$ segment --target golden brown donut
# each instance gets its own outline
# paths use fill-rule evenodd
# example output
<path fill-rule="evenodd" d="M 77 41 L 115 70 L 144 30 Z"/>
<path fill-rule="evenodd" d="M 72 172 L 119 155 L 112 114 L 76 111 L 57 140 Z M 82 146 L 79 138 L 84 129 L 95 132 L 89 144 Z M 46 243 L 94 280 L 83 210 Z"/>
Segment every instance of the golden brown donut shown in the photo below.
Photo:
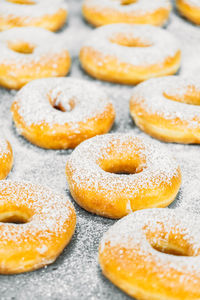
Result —
<path fill-rule="evenodd" d="M 6 31 L 0 32 L 0 85 L 12 89 L 18 89 L 30 81 L 38 78 L 64 76 L 68 73 L 70 66 L 70 58 L 69 53 L 66 47 L 66 42 L 64 38 L 46 30 L 41 28 L 36 28 L 25 27 L 21 28 L 14 28 Z"/>
<path fill-rule="evenodd" d="M 150 135 L 158 139 L 168 142 L 184 143 L 185 144 L 195 143 L 200 144 L 200 82 L 198 78 L 189 77 L 185 78 L 177 76 L 169 76 L 167 77 L 152 79 L 142 83 L 133 90 L 132 96 L 130 102 L 130 109 L 131 115 L 138 127 Z"/>
<path fill-rule="evenodd" d="M 68 158 L 66 166 L 66 173 L 70 191 L 75 201 L 82 207 L 90 212 L 103 216 L 111 218 L 120 218 L 128 214 L 133 211 L 145 208 L 158 207 L 167 207 L 175 198 L 181 185 L 181 176 L 180 169 L 176 162 L 171 158 L 167 152 L 157 146 L 131 134 L 108 134 L 94 137 L 80 144 Z"/>
<path fill-rule="evenodd" d="M 0 274 L 9 274 L 20 273 L 34 270 L 53 263 L 58 256 L 69 242 L 75 229 L 76 217 L 75 211 L 69 199 L 59 194 L 57 194 L 47 188 L 29 183 L 3 180 L 0 183 L 0 235 Z"/>
<path fill-rule="evenodd" d="M 74 148 L 82 141 L 96 135 L 108 132 L 111 128 L 115 118 L 115 113 L 113 105 L 108 99 L 107 95 L 100 88 L 93 84 L 85 81 L 73 78 L 48 78 L 32 81 L 20 90 L 16 96 L 11 108 L 15 124 L 19 133 L 28 139 L 32 143 L 44 148 L 57 149 L 61 149 Z"/>
<path fill-rule="evenodd" d="M 154 26 L 148 25 L 111 24 L 103 26 L 94 30 L 93 31 L 81 49 L 80 54 L 80 59 L 83 69 L 92 76 L 99 79 L 107 81 L 116 82 L 124 84 L 135 84 L 153 77 L 157 77 L 176 73 L 180 65 L 180 49 L 177 41 L 168 31 Z"/>
<path fill-rule="evenodd" d="M 1 0 L 0 11 L 0 31 L 6 30 L 15 27 L 32 27 L 36 26 L 37 27 L 41 27 L 48 30 L 55 31 L 62 27 L 66 20 L 67 16 L 67 6 L 65 0 L 5 0 Z"/>
<path fill-rule="evenodd" d="M 199 270 L 200 266 L 200 236 L 199 231 L 200 223 L 198 214 L 192 214 L 182 210 L 157 208 L 138 211 L 124 218 L 113 225 L 104 236 L 100 244 L 99 253 L 99 260 L 104 275 L 116 285 L 135 299 L 156 300 L 195 300 L 200 299 L 200 274 Z"/>
<path fill-rule="evenodd" d="M 12 148 L 9 142 L 6 140 L 1 136 L 0 137 L 0 180 L 3 179 L 5 179 L 11 170 L 12 169 L 13 161 L 13 153 Z"/>
<path fill-rule="evenodd" d="M 95 26 L 99 26 L 116 23 L 142 24 L 149 24 L 153 25 L 162 26 L 166 21 L 168 19 L 171 8 L 171 3 L 167 0 L 99 0 L 84 0 L 82 9 L 83 15 L 88 22 Z"/>
<path fill-rule="evenodd" d="M 198 0 L 176 0 L 176 4 L 177 8 L 182 15 L 192 22 L 198 25 L 200 25 L 200 1 Z"/>

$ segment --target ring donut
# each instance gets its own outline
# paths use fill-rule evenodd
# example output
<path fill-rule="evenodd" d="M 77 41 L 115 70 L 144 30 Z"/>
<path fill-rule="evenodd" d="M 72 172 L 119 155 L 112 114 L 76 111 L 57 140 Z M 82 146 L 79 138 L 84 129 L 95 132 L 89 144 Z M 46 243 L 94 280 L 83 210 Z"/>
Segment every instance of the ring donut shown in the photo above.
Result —
<path fill-rule="evenodd" d="M 184 78 L 176 76 L 169 76 L 167 77 L 152 79 L 142 83 L 134 89 L 132 95 L 130 103 L 130 109 L 131 115 L 138 127 L 150 135 L 166 142 L 172 142 L 188 144 L 193 143 L 200 144 L 200 84 L 198 78 Z"/>
<path fill-rule="evenodd" d="M 47 188 L 24 182 L 14 182 L 6 180 L 7 181 L 0 181 L 0 199 L 1 197 L 0 207 L 0 274 L 9 274 L 20 273 L 34 270 L 42 267 L 54 262 L 58 255 L 62 252 L 64 248 L 69 242 L 75 229 L 76 217 L 74 209 L 69 199 L 53 192 Z"/>
<path fill-rule="evenodd" d="M 1 136 L 0 137 L 0 180 L 5 179 L 11 170 L 13 165 L 13 153 L 12 148 L 9 142 L 6 140 Z"/>
<path fill-rule="evenodd" d="M 108 134 L 95 137 L 88 140 L 79 145 L 70 156 L 67 161 L 66 170 L 67 179 L 71 193 L 75 201 L 82 207 L 90 212 L 111 218 L 120 218 L 133 211 L 145 208 L 158 207 L 164 207 L 168 205 L 175 199 L 181 184 L 181 176 L 180 169 L 176 162 L 163 150 L 131 134 Z"/>
<path fill-rule="evenodd" d="M 15 124 L 19 133 L 28 139 L 32 143 L 44 148 L 57 149 L 61 149 L 74 148 L 82 141 L 96 135 L 108 132 L 113 124 L 115 117 L 115 112 L 112 104 L 108 99 L 106 94 L 94 84 L 81 80 L 70 78 L 47 78 L 33 81 L 28 84 L 20 90 L 16 96 L 11 108 Z"/>
<path fill-rule="evenodd" d="M 99 79 L 114 82 L 126 84 L 136 84 L 149 78 L 173 74 L 177 71 L 180 65 L 180 49 L 176 40 L 170 33 L 163 29 L 149 25 L 111 24 L 95 29 L 83 46 L 80 52 L 80 59 L 83 69 L 92 76 Z"/>
<path fill-rule="evenodd" d="M 1 0 L 0 11 L 0 31 L 6 30 L 15 27 L 24 27 L 28 26 L 35 27 L 41 27 L 48 30 L 56 31 L 63 26 L 66 20 L 67 16 L 67 6 L 64 0 L 5 0 Z"/>
<path fill-rule="evenodd" d="M 104 236 L 100 244 L 99 253 L 99 259 L 102 270 L 104 274 L 109 280 L 131 296 L 137 299 L 147 299 L 156 300 L 160 299 L 181 300 L 193 300 L 200 299 L 200 276 L 199 269 L 200 261 L 199 257 L 200 253 L 200 236 L 199 231 L 200 223 L 198 214 L 190 214 L 183 210 L 158 208 L 138 211 L 124 218 L 113 225 Z"/>
<path fill-rule="evenodd" d="M 115 23 L 143 24 L 149 24 L 153 25 L 162 26 L 166 21 L 168 19 L 171 8 L 171 3 L 167 0 L 155 0 L 151 1 L 147 0 L 100 0 L 85 0 L 83 3 L 82 11 L 85 18 L 88 22 L 95 26 L 100 26 Z"/>
<path fill-rule="evenodd" d="M 14 28 L 6 31 L 0 32 L 0 85 L 12 89 L 18 89 L 20 88 L 31 80 L 46 77 L 64 76 L 68 73 L 70 66 L 70 57 L 63 38 L 62 38 L 51 32 L 41 28 L 31 28 L 25 27 L 23 28 Z"/>
<path fill-rule="evenodd" d="M 198 25 L 200 25 L 200 1 L 198 0 L 176 0 L 176 4 L 177 8 L 182 15 L 192 22 Z"/>

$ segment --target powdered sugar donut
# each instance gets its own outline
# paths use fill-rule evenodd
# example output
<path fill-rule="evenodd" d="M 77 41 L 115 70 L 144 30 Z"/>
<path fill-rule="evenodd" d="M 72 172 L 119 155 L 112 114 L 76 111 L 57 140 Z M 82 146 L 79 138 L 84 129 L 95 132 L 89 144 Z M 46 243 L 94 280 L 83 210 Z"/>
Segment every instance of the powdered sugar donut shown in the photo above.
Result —
<path fill-rule="evenodd" d="M 176 0 L 176 5 L 180 13 L 189 20 L 193 22 L 198 25 L 200 25 L 200 1 L 198 0 Z"/>
<path fill-rule="evenodd" d="M 84 140 L 93 136 L 107 132 L 111 127 L 115 118 L 115 112 L 112 104 L 108 99 L 106 94 L 99 88 L 95 85 L 86 81 L 72 78 L 50 78 L 32 81 L 20 90 L 16 96 L 11 108 L 16 126 L 19 132 L 31 142 L 41 147 L 56 149 L 60 149 L 73 148 Z"/>
<path fill-rule="evenodd" d="M 55 31 L 59 29 L 65 23 L 67 16 L 67 6 L 64 0 L 5 0 L 1 0 L 0 11 L 0 31 L 9 29 L 15 27 L 35 26 L 44 28 L 48 30 Z"/>
<path fill-rule="evenodd" d="M 0 180 L 3 179 L 5 179 L 9 173 L 12 167 L 13 163 L 13 155 L 12 148 L 9 142 L 2 137 L 1 135 L 0 137 Z"/>
<path fill-rule="evenodd" d="M 200 236 L 199 231 L 200 223 L 198 214 L 190 214 L 183 210 L 161 209 L 157 208 L 140 211 L 133 213 L 114 224 L 104 236 L 100 244 L 99 253 L 99 259 L 104 275 L 125 292 L 137 299 L 148 299 L 155 300 L 159 299 L 182 300 L 192 300 L 200 298 L 200 292 L 199 288 L 200 282 L 200 275 L 199 271 L 200 265 Z"/>
<path fill-rule="evenodd" d="M 100 26 L 115 23 L 143 24 L 149 24 L 154 25 L 161 26 L 165 23 L 168 18 L 171 8 L 171 3 L 167 0 L 155 0 L 151 1 L 147 0 L 93 0 L 84 0 L 82 10 L 83 14 L 87 21 L 95 26 Z"/>
<path fill-rule="evenodd" d="M 70 57 L 63 38 L 42 28 L 29 28 L 25 27 L 23 28 L 14 28 L 0 33 L 0 85 L 7 87 L 7 88 L 18 89 L 30 81 L 34 79 L 46 77 L 64 76 L 68 73 L 70 66 Z"/>
<path fill-rule="evenodd" d="M 170 204 L 175 198 L 180 186 L 181 180 L 181 176 L 179 167 L 175 161 L 163 150 L 132 134 L 108 134 L 95 137 L 84 142 L 78 146 L 70 156 L 67 162 L 66 169 L 66 173 L 70 191 L 74 199 L 80 206 L 89 211 L 96 214 L 112 218 L 120 218 L 135 210 L 152 207 L 164 207 Z"/>
<path fill-rule="evenodd" d="M 80 58 L 82 66 L 91 76 L 108 81 L 130 84 L 135 84 L 144 80 L 154 77 L 162 76 L 176 73 L 180 65 L 180 49 L 177 40 L 168 32 L 160 28 L 148 25 L 111 24 L 113 25 L 106 25 L 94 30 L 88 39 L 84 44 L 80 52 Z"/>
<path fill-rule="evenodd" d="M 21 273 L 37 269 L 54 262 L 58 255 L 62 252 L 64 248 L 69 242 L 74 232 L 76 220 L 76 215 L 69 198 L 63 196 L 55 193 L 47 188 L 29 183 L 22 182 L 0 181 L 0 199 L 1 197 L 0 207 L 0 274 L 6 274 Z M 11 224 L 13 223 L 20 223 L 18 224 Z"/>
<path fill-rule="evenodd" d="M 141 84 L 134 89 L 130 103 L 130 109 L 132 117 L 138 126 L 143 130 L 154 137 L 167 142 L 190 143 L 200 143 L 200 82 L 198 78 L 184 78 L 176 76 L 169 76 L 161 78 L 152 79 Z"/>

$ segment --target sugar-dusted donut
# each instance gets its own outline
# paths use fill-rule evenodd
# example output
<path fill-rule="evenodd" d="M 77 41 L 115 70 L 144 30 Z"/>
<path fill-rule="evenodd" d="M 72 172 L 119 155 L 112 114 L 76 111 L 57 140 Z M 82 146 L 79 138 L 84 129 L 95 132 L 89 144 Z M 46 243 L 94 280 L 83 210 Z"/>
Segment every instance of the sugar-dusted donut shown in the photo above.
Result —
<path fill-rule="evenodd" d="M 68 73 L 70 66 L 70 57 L 63 38 L 56 35 L 56 34 L 41 28 L 32 28 L 24 27 L 22 28 L 15 28 L 1 32 L 0 35 L 0 85 L 12 89 L 18 89 L 30 81 L 34 79 L 46 77 L 64 76 Z"/>
<path fill-rule="evenodd" d="M 115 117 L 115 113 L 113 105 L 108 99 L 106 94 L 98 87 L 94 84 L 82 80 L 71 78 L 47 78 L 33 81 L 28 84 L 20 90 L 16 96 L 11 108 L 14 121 L 19 133 L 28 139 L 32 143 L 44 148 L 59 149 L 73 148 L 84 140 L 99 134 L 108 132 L 114 121 Z"/>
<path fill-rule="evenodd" d="M 90 0 L 84 0 L 82 10 L 85 18 L 88 22 L 95 26 L 100 26 L 115 23 L 143 24 L 149 24 L 153 25 L 162 26 L 166 21 L 168 19 L 171 8 L 171 3 L 167 0 L 152 0 L 154 1 L 146 0 Z"/>
<path fill-rule="evenodd" d="M 42 267 L 54 262 L 58 255 L 62 252 L 64 248 L 69 242 L 74 232 L 76 220 L 76 215 L 69 198 L 63 196 L 55 193 L 47 188 L 29 183 L 6 181 L 2 180 L 0 183 L 0 235 L 0 274 L 7 274 L 20 273 L 34 270 Z"/>
<path fill-rule="evenodd" d="M 130 103 L 130 112 L 136 124 L 145 132 L 156 138 L 168 142 L 187 143 L 200 143 L 200 81 L 196 78 L 185 78 L 177 76 L 169 76 L 167 77 L 152 79 L 142 83 L 134 89 L 132 95 Z"/>
<path fill-rule="evenodd" d="M 70 191 L 74 199 L 80 206 L 89 211 L 96 214 L 112 218 L 120 218 L 133 211 L 145 208 L 158 207 L 164 207 L 170 204 L 175 198 L 180 187 L 181 179 L 180 169 L 176 162 L 169 155 L 166 151 L 159 147 L 131 134 L 108 134 L 92 138 L 84 142 L 77 147 L 67 160 L 66 173 Z"/>
<path fill-rule="evenodd" d="M 5 179 L 11 170 L 13 163 L 13 153 L 12 148 L 9 142 L 6 140 L 1 136 L 0 137 L 0 180 L 3 179 Z"/>
<path fill-rule="evenodd" d="M 200 1 L 198 0 L 176 0 L 176 5 L 180 13 L 189 20 L 198 25 L 200 25 Z"/>
<path fill-rule="evenodd" d="M 177 41 L 170 33 L 163 29 L 149 25 L 111 24 L 95 29 L 84 44 L 80 52 L 80 59 L 83 69 L 89 73 L 92 76 L 99 79 L 126 84 L 135 84 L 150 78 L 155 77 L 173 74 L 177 71 L 180 65 L 180 49 Z"/>
<path fill-rule="evenodd" d="M 0 31 L 9 29 L 15 27 L 20 27 L 33 26 L 40 27 L 44 28 L 48 30 L 55 31 L 62 27 L 66 20 L 67 16 L 67 6 L 64 0 L 5 0 L 1 0 L 0 11 Z"/>
<path fill-rule="evenodd" d="M 199 231 L 200 223 L 198 214 L 192 214 L 182 210 L 177 210 L 157 208 L 138 211 L 124 218 L 113 225 L 104 236 L 100 244 L 99 253 L 99 260 L 104 275 L 125 292 L 137 299 L 147 299 L 156 300 L 160 299 L 171 300 L 193 300 L 200 299 L 200 274 L 199 270 L 200 266 L 200 236 Z"/>

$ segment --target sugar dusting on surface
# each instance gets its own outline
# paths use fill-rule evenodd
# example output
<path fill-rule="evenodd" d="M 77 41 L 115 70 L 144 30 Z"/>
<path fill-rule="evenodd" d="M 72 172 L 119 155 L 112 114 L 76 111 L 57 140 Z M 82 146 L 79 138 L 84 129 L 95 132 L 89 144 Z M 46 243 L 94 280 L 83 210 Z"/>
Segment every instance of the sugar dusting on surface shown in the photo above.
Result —
<path fill-rule="evenodd" d="M 152 1 L 146 0 L 139 0 L 135 3 L 134 3 L 127 5 L 121 5 L 121 1 L 119 0 L 100 0 L 102 1 L 96 0 L 85 0 L 84 3 L 85 7 L 91 8 L 95 10 L 96 11 L 104 11 L 105 15 L 107 9 L 112 9 L 119 12 L 127 13 L 131 13 L 139 15 L 143 15 L 147 13 L 152 12 L 161 8 L 169 9 L 171 3 L 167 0 L 156 0 Z"/>
<path fill-rule="evenodd" d="M 197 95 L 200 94 L 200 78 L 191 76 L 187 78 L 183 78 L 179 76 L 169 76 L 162 78 L 154 79 L 144 82 L 136 87 L 133 91 L 132 98 L 132 104 L 138 104 L 146 111 L 151 114 L 159 115 L 167 119 L 172 120 L 177 118 L 181 120 L 186 122 L 185 126 L 189 128 L 198 128 L 200 123 L 200 106 L 182 103 L 168 99 L 165 94 L 172 97 L 176 97 L 183 98 L 184 94 L 192 92 L 195 89 Z"/>
<path fill-rule="evenodd" d="M 21 4 L 12 3 L 6 0 L 2 0 L 1 2 L 0 11 L 0 15 L 5 17 L 9 17 L 10 20 L 15 19 L 16 16 L 22 17 L 24 22 L 30 22 L 36 18 L 36 19 L 45 15 L 51 15 L 57 13 L 59 9 L 62 9 L 67 10 L 67 5 L 65 1 L 63 0 L 37 0 L 31 1 L 35 3 L 31 5 Z"/>
<path fill-rule="evenodd" d="M 73 78 L 49 78 L 45 79 L 37 80 L 31 82 L 22 89 L 20 90 L 15 99 L 16 103 L 19 108 L 18 112 L 19 114 L 27 125 L 46 123 L 51 127 L 55 124 L 63 125 L 66 124 L 78 131 L 79 127 L 78 122 L 82 122 L 86 123 L 89 119 L 97 117 L 105 112 L 111 104 L 105 92 L 93 83 Z M 49 96 L 52 102 L 56 101 L 57 106 L 60 104 L 66 111 L 64 112 L 53 107 L 50 103 Z M 70 108 L 70 101 L 73 101 L 73 109 Z"/>
<path fill-rule="evenodd" d="M 126 249 L 126 256 L 137 251 L 138 259 L 140 256 L 146 265 L 150 264 L 152 268 L 147 271 L 153 274 L 158 272 L 158 277 L 163 278 L 163 275 L 169 278 L 171 269 L 177 271 L 176 277 L 181 277 L 181 284 L 191 278 L 191 273 L 196 273 L 198 278 L 200 262 L 199 258 L 200 246 L 200 238 L 199 229 L 200 223 L 198 215 L 186 214 L 184 210 L 154 209 L 146 209 L 148 210 L 139 211 L 128 216 L 119 221 L 106 232 L 101 242 L 101 247 L 100 252 L 105 254 L 105 259 L 109 264 L 109 256 L 106 256 L 106 248 L 109 247 L 113 248 L 118 246 L 121 250 L 122 254 L 115 257 L 117 266 L 123 265 L 119 262 L 123 260 L 123 249 Z M 170 240 L 170 236 L 179 234 L 177 238 L 183 239 L 189 246 L 192 256 L 188 258 L 183 256 L 171 255 L 167 255 L 154 249 L 147 237 L 149 231 L 153 236 L 153 243 L 157 244 L 160 238 L 166 245 Z"/>
<path fill-rule="evenodd" d="M 95 29 L 88 38 L 84 44 L 83 51 L 90 51 L 91 48 L 101 55 L 101 59 L 106 63 L 107 57 L 116 57 L 120 63 L 124 62 L 136 66 L 144 66 L 158 64 L 163 64 L 168 57 L 174 57 L 179 50 L 179 44 L 177 39 L 173 35 L 161 28 L 149 25 L 140 25 L 118 24 L 111 24 Z M 124 46 L 111 42 L 118 34 L 122 35 L 130 39 L 132 38 L 148 44 L 151 46 L 145 47 L 128 47 Z"/>
<path fill-rule="evenodd" d="M 77 227 L 74 237 L 63 253 L 54 264 L 43 269 L 30 273 L 13 276 L 0 276 L 1 284 L 1 300 L 15 299 L 26 300 L 45 299 L 43 300 L 58 299 L 64 300 L 69 299 L 113 300 L 126 300 L 130 298 L 118 289 L 102 276 L 98 265 L 97 256 L 99 242 L 103 234 L 115 221 L 93 215 L 83 210 L 75 204 L 77 215 Z M 134 88 L 94 80 L 81 70 L 78 58 L 79 50 L 88 35 L 93 29 L 84 23 L 81 14 L 81 1 L 69 0 L 69 22 L 62 32 L 67 41 L 67 45 L 70 49 L 73 63 L 70 76 L 85 79 L 96 83 L 99 87 L 107 92 L 109 99 L 113 100 L 117 114 L 113 132 L 131 132 L 148 139 L 159 147 L 162 145 L 168 149 L 177 160 L 181 167 L 183 178 L 182 186 L 176 201 L 171 205 L 171 209 L 181 208 L 192 213 L 200 214 L 200 155 L 199 146 L 191 145 L 165 144 L 148 137 L 135 126 L 129 115 L 129 101 Z M 14 151 L 14 167 L 9 175 L 9 179 L 16 180 L 26 180 L 46 186 L 63 194 L 69 193 L 66 183 L 65 170 L 66 160 L 71 151 L 46 151 L 32 145 L 17 134 L 12 124 L 12 118 L 10 112 L 10 106 L 16 93 L 1 89 L 0 100 L 0 125 L 5 137 L 10 141 Z M 199 49 L 200 41 L 199 28 L 188 22 L 173 12 L 166 28 L 179 40 L 182 52 L 182 65 L 180 74 L 185 76 L 199 74 L 200 65 L 199 58 Z"/>
<path fill-rule="evenodd" d="M 0 189 L 2 193 L 0 196 L 0 202 L 2 206 L 13 205 L 17 208 L 24 207 L 31 212 L 31 219 L 26 223 L 19 226 L 12 224 L 1 223 L 0 238 L 2 248 L 8 241 L 12 240 L 20 245 L 21 241 L 25 242 L 28 238 L 33 239 L 44 238 L 47 240 L 51 238 L 52 234 L 59 236 L 63 231 L 67 233 L 66 221 L 72 217 L 71 213 L 72 205 L 67 197 L 54 192 L 47 188 L 30 183 L 5 180 L 1 180 L 0 183 Z M 5 195 L 9 195 L 11 193 L 13 197 L 6 198 Z"/>
<path fill-rule="evenodd" d="M 144 139 L 138 138 L 131 134 L 109 134 L 97 136 L 84 142 L 75 149 L 68 160 L 67 167 L 72 173 L 72 190 L 74 183 L 75 188 L 84 187 L 88 190 L 95 191 L 96 193 L 106 191 L 108 195 L 108 201 L 112 201 L 112 195 L 118 195 L 125 190 L 129 195 L 130 191 L 133 195 L 140 193 L 142 189 L 146 190 L 150 188 L 155 188 L 160 186 L 164 182 L 169 185 L 172 178 L 178 176 L 178 166 L 175 160 L 163 149 L 149 143 Z M 100 162 L 109 160 L 113 152 L 117 151 L 118 157 L 123 157 L 124 149 L 126 149 L 126 153 L 130 159 L 136 155 L 141 162 L 138 167 L 143 169 L 141 172 L 127 176 L 120 176 L 113 173 L 106 172 L 100 167 Z"/>
<path fill-rule="evenodd" d="M 0 63 L 4 65 L 11 65 L 11 70 L 10 75 L 12 75 L 12 63 L 20 69 L 24 64 L 27 65 L 36 64 L 45 65 L 46 61 L 49 61 L 49 57 L 51 57 L 51 64 L 54 65 L 56 70 L 57 55 L 65 55 L 65 51 L 67 50 L 65 38 L 42 28 L 25 27 L 17 28 L 18 27 L 1 32 L 0 33 Z M 29 54 L 25 54 L 14 51 L 8 47 L 8 43 L 19 43 L 17 42 L 27 43 L 34 48 L 33 52 Z M 36 67 L 36 73 L 38 70 Z"/>

